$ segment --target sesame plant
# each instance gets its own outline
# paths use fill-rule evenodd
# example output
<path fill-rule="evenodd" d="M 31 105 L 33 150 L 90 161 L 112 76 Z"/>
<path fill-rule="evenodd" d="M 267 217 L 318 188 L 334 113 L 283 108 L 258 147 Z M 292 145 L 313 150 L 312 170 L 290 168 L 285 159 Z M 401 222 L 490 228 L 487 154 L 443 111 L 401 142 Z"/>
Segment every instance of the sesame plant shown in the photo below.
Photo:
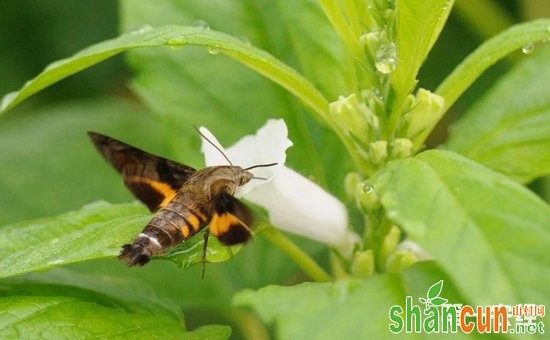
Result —
<path fill-rule="evenodd" d="M 122 53 L 134 72 L 128 84 L 135 99 L 109 99 L 97 105 L 66 108 L 62 114 L 46 110 L 41 115 L 24 117 L 36 128 L 74 131 L 59 149 L 50 150 L 42 133 L 32 133 L 32 151 L 22 152 L 18 145 L 1 144 L 14 155 L 3 163 L 2 205 L 26 213 L 0 228 L 0 338 L 227 338 L 231 336 L 257 339 L 352 338 L 381 338 L 390 334 L 388 311 L 392 305 L 403 305 L 407 295 L 423 297 L 430 286 L 441 281 L 438 292 L 450 303 L 481 305 L 550 304 L 550 206 L 525 185 L 550 174 L 550 50 L 543 47 L 550 36 L 550 18 L 516 24 L 482 43 L 434 88 L 419 87 L 419 71 L 442 30 L 455 3 L 451 0 L 249 1 L 211 2 L 121 0 L 121 35 L 93 45 L 47 66 L 41 73 L 1 100 L 2 115 L 33 95 L 63 79 Z M 202 142 L 192 125 L 203 126 L 234 164 L 246 166 L 277 161 L 277 167 L 259 175 L 267 177 L 240 197 L 255 210 L 254 240 L 245 246 L 225 247 L 212 236 L 208 243 L 205 279 L 201 279 L 204 234 L 199 234 L 140 268 L 128 268 L 116 258 L 122 245 L 132 241 L 152 217 L 143 204 L 133 201 L 117 174 L 96 154 L 84 131 L 97 130 L 151 152 L 198 168 L 227 163 L 220 153 Z M 441 144 L 427 144 L 427 139 L 465 91 L 493 64 L 522 49 L 520 60 L 452 124 L 449 135 Z M 8 119 L 16 110 L 2 117 L 4 140 L 17 140 L 18 123 Z M 31 176 L 42 178 L 43 186 L 24 193 L 20 189 Z M 78 209 L 69 203 L 77 201 L 84 186 L 92 199 Z M 41 215 L 42 211 L 60 211 L 52 216 Z M 78 185 L 67 181 L 78 177 Z"/>

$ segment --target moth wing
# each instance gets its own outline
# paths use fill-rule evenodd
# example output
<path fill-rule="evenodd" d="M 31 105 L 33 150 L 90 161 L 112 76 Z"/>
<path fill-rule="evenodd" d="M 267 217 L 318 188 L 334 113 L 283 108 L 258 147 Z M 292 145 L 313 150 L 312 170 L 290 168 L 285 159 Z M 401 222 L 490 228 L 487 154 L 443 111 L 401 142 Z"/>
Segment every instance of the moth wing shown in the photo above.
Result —
<path fill-rule="evenodd" d="M 214 198 L 214 214 L 211 220 L 209 228 L 211 234 L 217 237 L 223 243 L 227 245 L 233 245 L 247 242 L 252 235 L 251 227 L 253 220 L 253 216 L 248 207 L 233 196 L 226 192 L 222 192 L 218 196 Z"/>
<path fill-rule="evenodd" d="M 155 211 L 162 207 L 166 206 L 176 194 L 178 190 L 196 170 L 183 164 L 154 155 L 110 137 L 94 132 L 88 132 L 89 137 L 97 149 L 103 156 L 123 177 L 125 185 L 130 189 L 134 196 L 147 205 L 150 211 Z"/>

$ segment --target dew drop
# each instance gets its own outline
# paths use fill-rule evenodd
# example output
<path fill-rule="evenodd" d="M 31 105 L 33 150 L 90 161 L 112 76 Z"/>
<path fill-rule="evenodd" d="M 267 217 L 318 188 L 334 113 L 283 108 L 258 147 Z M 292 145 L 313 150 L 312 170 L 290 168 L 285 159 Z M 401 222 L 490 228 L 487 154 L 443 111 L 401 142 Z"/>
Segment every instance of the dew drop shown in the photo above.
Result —
<path fill-rule="evenodd" d="M 151 31 L 153 30 L 153 27 L 149 25 L 143 25 L 129 31 L 128 34 L 139 34 Z"/>
<path fill-rule="evenodd" d="M 377 50 L 376 57 L 375 66 L 378 71 L 384 74 L 388 74 L 395 71 L 397 64 L 398 60 L 397 55 L 397 49 L 395 43 L 391 42 L 379 47 L 378 52 Z"/>
<path fill-rule="evenodd" d="M 222 50 L 220 46 L 216 44 L 215 45 L 211 45 L 207 47 L 208 52 L 213 55 L 219 54 Z"/>
<path fill-rule="evenodd" d="M 240 41 L 245 44 L 247 45 L 251 45 L 251 43 L 250 39 L 246 36 L 242 36 L 238 37 L 239 40 Z"/>
<path fill-rule="evenodd" d="M 167 45 L 172 49 L 177 50 L 182 49 L 187 44 L 187 40 L 182 36 L 178 37 L 176 37 L 172 38 L 167 41 Z"/>
<path fill-rule="evenodd" d="M 3 111 L 15 100 L 19 93 L 18 91 L 14 91 L 5 95 L 2 99 L 0 106 L 0 111 Z"/>
<path fill-rule="evenodd" d="M 210 30 L 210 26 L 209 25 L 206 21 L 202 20 L 198 20 L 193 23 L 193 25 L 194 27 L 199 28 L 205 30 Z"/>
<path fill-rule="evenodd" d="M 534 50 L 535 48 L 535 44 L 534 43 L 530 43 L 522 47 L 521 51 L 525 54 L 531 54 Z"/>
<path fill-rule="evenodd" d="M 53 266 L 56 265 L 61 264 L 65 261 L 62 259 L 54 259 L 52 260 L 47 262 L 47 265 Z"/>

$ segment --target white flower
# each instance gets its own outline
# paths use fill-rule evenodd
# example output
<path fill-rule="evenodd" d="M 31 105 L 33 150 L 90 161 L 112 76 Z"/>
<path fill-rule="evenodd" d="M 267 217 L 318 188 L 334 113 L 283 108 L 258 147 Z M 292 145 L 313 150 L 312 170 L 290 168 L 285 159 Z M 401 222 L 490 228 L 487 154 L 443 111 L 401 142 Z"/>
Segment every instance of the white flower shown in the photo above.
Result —
<path fill-rule="evenodd" d="M 348 230 L 348 223 L 347 212 L 344 205 L 340 201 L 317 185 L 293 170 L 284 166 L 286 158 L 286 149 L 293 144 L 287 137 L 288 132 L 285 122 L 281 119 L 269 121 L 253 135 L 249 135 L 242 138 L 234 145 L 226 149 L 222 147 L 214 136 L 205 128 L 201 126 L 200 131 L 223 151 L 233 164 L 244 168 L 260 164 L 278 163 L 274 166 L 252 169 L 254 176 L 266 178 L 268 180 L 258 180 L 254 179 L 240 189 L 236 194 L 264 208 L 268 211 L 271 224 L 280 229 L 307 237 L 339 248 L 342 252 L 349 253 L 353 245 L 358 239 L 357 235 Z M 222 165 L 227 165 L 227 160 L 211 145 L 203 139 L 202 150 L 205 156 L 207 166 Z"/>

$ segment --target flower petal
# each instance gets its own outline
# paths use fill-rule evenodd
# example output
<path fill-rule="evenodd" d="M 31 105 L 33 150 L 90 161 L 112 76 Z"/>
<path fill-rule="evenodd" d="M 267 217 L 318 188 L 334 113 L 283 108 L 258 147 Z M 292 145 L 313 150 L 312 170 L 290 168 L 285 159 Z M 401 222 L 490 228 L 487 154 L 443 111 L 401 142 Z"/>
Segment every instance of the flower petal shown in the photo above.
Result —
<path fill-rule="evenodd" d="M 276 177 L 270 182 L 258 187 L 244 195 L 246 199 L 267 209 L 271 223 L 278 228 L 332 245 L 340 245 L 347 237 L 347 212 L 344 205 L 340 201 L 306 178 L 286 167 L 282 167 Z"/>
<path fill-rule="evenodd" d="M 259 129 L 255 135 L 249 135 L 242 138 L 232 146 L 224 149 L 213 135 L 205 128 L 201 126 L 200 130 L 210 141 L 220 148 L 233 164 L 246 168 L 251 166 L 264 164 L 277 163 L 276 166 L 256 168 L 251 170 L 254 176 L 271 179 L 284 164 L 286 160 L 286 150 L 293 144 L 288 138 L 288 129 L 283 119 L 272 119 L 267 121 L 265 125 Z M 202 150 L 205 155 L 206 166 L 223 165 L 228 165 L 227 161 L 220 152 L 203 139 Z M 258 186 L 265 184 L 266 180 L 252 180 L 237 192 L 237 196 L 242 195 Z"/>

